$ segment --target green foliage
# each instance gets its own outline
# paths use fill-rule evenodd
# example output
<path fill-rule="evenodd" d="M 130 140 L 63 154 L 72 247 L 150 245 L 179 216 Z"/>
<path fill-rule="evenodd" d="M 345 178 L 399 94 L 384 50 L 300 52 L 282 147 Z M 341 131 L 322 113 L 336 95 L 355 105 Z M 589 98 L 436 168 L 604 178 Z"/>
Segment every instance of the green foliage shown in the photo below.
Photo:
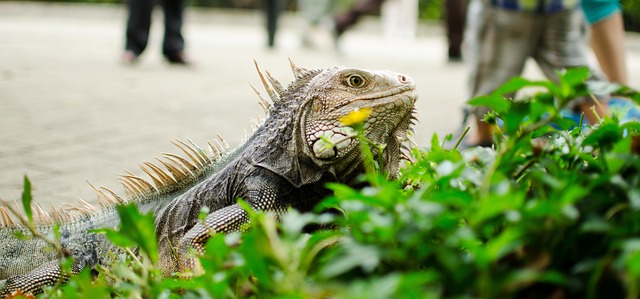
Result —
<path fill-rule="evenodd" d="M 124 247 L 138 247 L 146 257 L 150 259 L 153 264 L 158 261 L 158 249 L 157 240 L 155 235 L 154 218 L 152 213 L 141 215 L 134 204 L 117 206 L 118 215 L 120 216 L 121 228 L 118 230 L 108 228 L 97 230 L 98 233 L 105 233 L 108 239 L 117 246 Z"/>
<path fill-rule="evenodd" d="M 87 271 L 72 278 L 69 284 L 47 292 L 45 296 L 57 298 L 116 297 L 193 298 L 546 298 L 638 298 L 640 293 L 640 160 L 637 151 L 640 124 L 634 121 L 623 123 L 614 115 L 587 129 L 576 123 L 562 119 L 559 112 L 569 101 L 603 88 L 584 83 L 587 73 L 581 68 L 562 73 L 559 84 L 515 78 L 492 94 L 471 101 L 496 109 L 491 115 L 496 127 L 496 150 L 477 148 L 462 152 L 443 147 L 443 142 L 434 134 L 429 149 L 414 149 L 415 162 L 405 165 L 399 178 L 391 179 L 376 171 L 370 171 L 361 179 L 368 183 L 366 187 L 354 188 L 340 184 L 327 185 L 334 193 L 318 207 L 316 213 L 302 214 L 291 210 L 277 222 L 272 214 L 250 211 L 252 226 L 247 232 L 212 236 L 200 261 L 204 273 L 187 280 L 162 277 L 153 266 L 155 244 L 150 216 L 139 215 L 132 206 L 118 209 L 123 220 L 120 230 L 104 230 L 111 240 L 126 248 L 136 243 L 139 255 L 125 249 L 109 267 L 99 268 L 97 278 L 92 279 Z M 544 88 L 540 92 L 512 102 L 502 96 L 529 87 Z M 640 93 L 617 85 L 614 89 L 638 102 Z M 341 213 L 320 213 L 330 208 Z M 376 157 L 368 153 L 372 166 Z"/>
<path fill-rule="evenodd" d="M 23 209 L 28 220 L 31 224 L 33 221 L 33 215 L 31 207 L 32 201 L 31 189 L 31 185 L 30 181 L 26 175 L 24 177 L 24 184 L 22 196 L 21 201 L 23 205 Z"/>

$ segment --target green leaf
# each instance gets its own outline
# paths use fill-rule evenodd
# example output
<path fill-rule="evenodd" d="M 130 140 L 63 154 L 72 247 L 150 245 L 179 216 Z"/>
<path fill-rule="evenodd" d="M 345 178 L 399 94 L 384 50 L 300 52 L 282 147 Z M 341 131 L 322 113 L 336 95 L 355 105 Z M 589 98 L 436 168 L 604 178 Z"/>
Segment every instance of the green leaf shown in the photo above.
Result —
<path fill-rule="evenodd" d="M 506 99 L 501 96 L 495 95 L 486 95 L 484 96 L 479 96 L 472 99 L 468 102 L 470 105 L 477 106 L 485 106 L 492 110 L 493 110 L 499 113 L 504 112 L 509 109 L 512 103 L 510 100 Z"/>
<path fill-rule="evenodd" d="M 562 74 L 561 72 L 559 78 L 562 91 L 561 97 L 562 95 L 563 100 L 567 100 L 571 98 L 576 92 L 577 86 L 585 83 L 591 73 L 587 67 L 578 67 L 576 68 L 572 68 L 566 69 Z"/>
<path fill-rule="evenodd" d="M 518 210 L 522 207 L 525 198 L 522 192 L 513 190 L 515 191 L 499 194 L 494 193 L 483 199 L 476 210 L 472 214 L 469 220 L 471 225 L 474 226 L 479 225 L 485 221 L 502 214 L 511 210 Z"/>
<path fill-rule="evenodd" d="M 529 102 L 524 102 L 521 101 L 517 102 L 513 102 L 507 114 L 506 112 L 502 117 L 504 123 L 505 133 L 510 135 L 514 134 L 519 130 L 523 123 L 523 120 L 530 115 L 530 107 Z"/>
<path fill-rule="evenodd" d="M 324 266 L 321 272 L 321 276 L 327 278 L 337 277 L 349 271 L 356 269 L 361 269 L 366 273 L 370 273 L 380 264 L 379 248 L 373 245 L 364 245 L 358 244 L 355 240 L 348 238 L 344 238 L 341 242 L 342 248 L 344 252 L 333 260 L 331 263 Z"/>
<path fill-rule="evenodd" d="M 319 231 L 312 234 L 307 241 L 302 251 L 300 262 L 300 269 L 306 272 L 310 270 L 315 263 L 319 263 L 318 259 L 322 252 L 326 250 L 333 249 L 333 245 L 338 242 L 342 235 L 340 232 L 332 230 L 328 230 L 324 231 Z"/>
<path fill-rule="evenodd" d="M 32 213 L 31 204 L 33 199 L 31 193 L 31 185 L 30 181 L 26 175 L 24 177 L 24 185 L 22 195 L 22 203 L 25 214 L 26 215 L 29 222 L 32 223 L 33 221 L 33 217 Z"/>
<path fill-rule="evenodd" d="M 613 122 L 614 121 L 606 120 L 598 126 L 594 128 L 592 132 L 584 139 L 583 145 L 590 145 L 596 147 L 611 147 L 622 138 L 621 130 L 618 124 Z"/>
<path fill-rule="evenodd" d="M 134 247 L 137 245 L 135 241 L 132 240 L 123 234 L 122 234 L 117 230 L 110 228 L 102 228 L 100 229 L 90 230 L 91 233 L 104 234 L 108 238 L 110 242 L 119 247 Z"/>
<path fill-rule="evenodd" d="M 626 86 L 622 86 L 616 93 L 616 94 L 621 96 L 632 100 L 636 105 L 640 105 L 640 92 Z"/>
<path fill-rule="evenodd" d="M 95 233 L 104 233 L 109 240 L 118 246 L 123 247 L 139 247 L 142 252 L 147 255 L 154 264 L 158 261 L 158 247 L 155 233 L 154 218 L 152 212 L 142 215 L 134 204 L 127 205 L 120 205 L 116 207 L 120 220 L 120 225 L 118 230 L 107 228 L 92 230 Z"/>
<path fill-rule="evenodd" d="M 142 215 L 134 204 L 128 204 L 130 205 L 118 206 L 117 209 L 121 219 L 121 232 L 137 243 L 141 250 L 146 253 L 154 264 L 158 261 L 158 247 L 155 233 L 154 218 L 153 214 L 149 213 Z"/>
<path fill-rule="evenodd" d="M 516 269 L 509 274 L 503 283 L 503 288 L 504 288 L 510 291 L 515 291 L 520 288 L 524 288 L 533 284 L 537 282 L 542 282 L 546 284 L 555 284 L 560 285 L 565 284 L 567 280 L 562 273 L 553 271 L 545 272 L 536 271 L 531 269 Z"/>
<path fill-rule="evenodd" d="M 523 243 L 522 235 L 524 235 L 519 228 L 512 228 L 504 231 L 497 236 L 488 241 L 485 246 L 488 258 L 490 262 L 494 262 L 515 250 L 520 247 Z"/>
<path fill-rule="evenodd" d="M 246 262 L 247 268 L 253 276 L 255 276 L 261 287 L 270 288 L 274 285 L 274 278 L 271 274 L 273 270 L 278 269 L 271 267 L 273 259 L 275 259 L 273 251 L 274 250 L 273 246 L 261 231 L 262 228 L 258 229 L 253 229 L 244 234 L 243 241 L 239 247 L 239 251 Z"/>
<path fill-rule="evenodd" d="M 588 217 L 586 221 L 582 223 L 580 229 L 582 232 L 595 233 L 606 233 L 611 231 L 612 229 L 612 225 L 600 217 L 595 217 L 591 216 L 593 217 Z"/>
<path fill-rule="evenodd" d="M 614 174 L 619 173 L 622 168 L 626 165 L 628 161 L 628 157 L 630 153 L 632 141 L 631 138 L 624 138 L 614 144 L 614 145 L 610 152 L 605 153 L 605 158 L 607 162 L 609 169 L 609 173 Z"/>
<path fill-rule="evenodd" d="M 506 94 L 510 94 L 522 89 L 523 88 L 529 86 L 531 86 L 532 82 L 524 78 L 520 77 L 515 77 L 503 84 L 497 89 L 493 92 L 492 91 L 492 95 L 493 95 L 501 97 Z"/>

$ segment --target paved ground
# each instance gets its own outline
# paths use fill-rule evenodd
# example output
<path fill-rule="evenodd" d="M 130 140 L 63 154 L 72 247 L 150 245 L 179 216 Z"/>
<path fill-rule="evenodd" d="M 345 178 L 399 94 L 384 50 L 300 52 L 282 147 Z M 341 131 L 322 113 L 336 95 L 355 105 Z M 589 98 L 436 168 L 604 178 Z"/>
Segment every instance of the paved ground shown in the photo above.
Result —
<path fill-rule="evenodd" d="M 34 186 L 34 196 L 40 202 L 60 206 L 73 202 L 78 196 L 90 202 L 97 202 L 85 180 L 121 191 L 116 178 L 126 168 L 138 174 L 137 163 L 153 160 L 158 153 L 178 151 L 168 141 L 175 138 L 190 139 L 199 144 L 215 137 L 215 132 L 225 136 L 232 146 L 238 143 L 250 127 L 250 119 L 262 114 L 248 83 L 260 86 L 253 65 L 254 58 L 284 83 L 292 79 L 286 58 L 290 57 L 301 66 L 320 67 L 338 64 L 360 67 L 390 69 L 406 73 L 415 79 L 419 88 L 417 140 L 424 145 L 435 132 L 443 136 L 456 130 L 460 120 L 460 108 L 465 99 L 466 68 L 460 64 L 445 63 L 445 38 L 437 24 L 421 26 L 416 42 L 399 42 L 385 39 L 376 20 L 369 20 L 345 36 L 339 54 L 331 49 L 309 50 L 301 47 L 297 20 L 292 16 L 283 17 L 275 49 L 267 50 L 262 14 L 258 12 L 244 12 L 188 10 L 186 32 L 189 53 L 198 64 L 192 68 L 169 66 L 160 57 L 161 17 L 157 15 L 149 48 L 138 65 L 131 67 L 120 65 L 119 58 L 123 42 L 125 11 L 121 6 L 75 5 L 0 2 L 0 133 L 0 200 L 20 199 L 23 175 L 28 175 Z M 628 47 L 631 82 L 640 84 L 640 57 L 640 41 L 632 35 Z M 535 66 L 527 66 L 526 75 L 534 77 L 539 76 Z"/>

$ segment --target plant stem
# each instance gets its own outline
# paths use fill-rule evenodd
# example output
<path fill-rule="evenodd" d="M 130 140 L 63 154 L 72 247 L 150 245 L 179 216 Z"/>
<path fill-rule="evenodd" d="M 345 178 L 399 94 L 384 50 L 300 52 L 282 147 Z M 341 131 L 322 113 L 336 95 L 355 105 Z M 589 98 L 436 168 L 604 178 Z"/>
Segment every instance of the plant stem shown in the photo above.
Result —
<path fill-rule="evenodd" d="M 469 131 L 470 130 L 470 126 L 467 126 L 463 133 L 462 134 L 458 139 L 453 148 L 451 149 L 453 150 L 457 149 L 460 144 L 461 143 L 463 139 Z"/>

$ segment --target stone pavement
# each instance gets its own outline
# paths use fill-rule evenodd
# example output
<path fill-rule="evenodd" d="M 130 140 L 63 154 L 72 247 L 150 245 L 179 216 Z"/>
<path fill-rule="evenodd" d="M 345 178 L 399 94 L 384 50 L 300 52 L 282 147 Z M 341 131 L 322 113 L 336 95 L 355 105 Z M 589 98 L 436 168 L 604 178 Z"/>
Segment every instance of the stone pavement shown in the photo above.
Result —
<path fill-rule="evenodd" d="M 417 105 L 419 123 L 416 128 L 418 144 L 426 144 L 434 132 L 442 136 L 456 131 L 461 119 L 460 109 L 465 100 L 466 68 L 461 64 L 446 64 L 446 42 L 441 28 L 436 24 L 420 26 L 417 39 L 412 43 L 389 40 L 381 36 L 378 21 L 370 18 L 343 38 L 340 55 L 329 47 L 322 50 L 310 50 L 301 46 L 299 24 L 293 15 L 282 17 L 275 49 L 267 49 L 263 15 L 257 11 L 244 12 L 188 9 L 185 33 L 189 55 L 198 63 L 192 68 L 170 66 L 163 61 L 160 52 L 162 17 L 155 14 L 150 45 L 138 65 L 125 67 L 118 62 L 123 43 L 126 13 L 123 6 L 0 2 L 0 200 L 19 200 L 25 174 L 32 180 L 35 200 L 58 207 L 73 203 L 78 196 L 95 204 L 96 196 L 85 181 L 122 191 L 116 178 L 126 168 L 139 175 L 144 174 L 135 166 L 142 161 L 151 161 L 162 152 L 179 152 L 169 141 L 177 138 L 203 144 L 220 133 L 233 146 L 240 142 L 254 117 L 263 114 L 249 85 L 260 86 L 253 64 L 253 58 L 284 83 L 292 79 L 287 58 L 291 58 L 299 65 L 307 67 L 342 65 L 400 71 L 413 77 L 417 83 L 420 95 Z M 631 82 L 640 85 L 640 62 L 640 41 L 632 35 L 628 47 Z M 535 66 L 527 66 L 526 75 L 532 77 L 540 76 Z"/>

